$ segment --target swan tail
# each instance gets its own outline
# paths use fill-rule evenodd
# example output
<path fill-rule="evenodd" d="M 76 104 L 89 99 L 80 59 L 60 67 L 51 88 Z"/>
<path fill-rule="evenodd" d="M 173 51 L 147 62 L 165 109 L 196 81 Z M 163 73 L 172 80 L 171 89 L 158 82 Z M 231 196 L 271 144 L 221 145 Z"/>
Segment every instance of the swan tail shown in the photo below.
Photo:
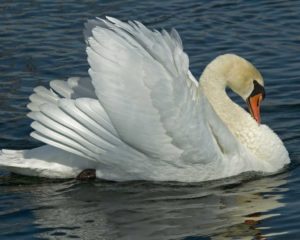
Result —
<path fill-rule="evenodd" d="M 72 177 L 67 175 L 68 171 L 65 170 L 63 175 L 61 173 L 62 168 L 53 168 L 54 163 L 50 164 L 44 161 L 35 159 L 28 159 L 24 157 L 24 150 L 8 150 L 4 149 L 0 151 L 0 166 L 1 168 L 17 174 L 29 176 L 45 177 L 56 178 L 61 178 L 62 176 L 67 177 L 65 178 Z"/>
<path fill-rule="evenodd" d="M 58 149 L 48 145 L 29 150 L 10 150 L 4 149 L 0 150 L 0 168 L 7 170 L 14 173 L 22 175 L 31 176 L 51 178 L 65 178 L 74 178 L 78 176 L 84 169 L 88 168 L 93 167 L 93 164 L 88 163 L 86 160 L 77 156 L 59 149 Z"/>

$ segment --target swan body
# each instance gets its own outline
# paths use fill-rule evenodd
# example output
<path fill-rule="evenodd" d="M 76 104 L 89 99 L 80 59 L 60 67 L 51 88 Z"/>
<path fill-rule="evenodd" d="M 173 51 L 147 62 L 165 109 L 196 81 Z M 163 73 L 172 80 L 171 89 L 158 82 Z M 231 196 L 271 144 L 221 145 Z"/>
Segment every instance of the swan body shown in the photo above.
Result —
<path fill-rule="evenodd" d="M 53 178 L 74 178 L 85 169 L 95 169 L 97 178 L 120 181 L 131 180 L 146 180 L 194 182 L 228 177 L 249 171 L 276 172 L 290 162 L 289 156 L 281 140 L 269 127 L 258 123 L 260 118 L 257 108 L 263 95 L 256 95 L 257 106 L 250 102 L 254 108 L 253 117 L 229 98 L 224 89 L 229 87 L 247 101 L 257 89 L 263 89 L 263 78 L 257 69 L 245 59 L 233 54 L 228 54 L 217 57 L 205 68 L 198 84 L 189 70 L 189 60 L 183 50 L 180 38 L 176 31 L 166 32 L 151 31 L 139 22 L 124 23 L 114 18 L 90 20 L 86 23 L 84 33 L 86 42 L 90 77 L 83 78 L 73 77 L 66 81 L 54 80 L 50 82 L 50 89 L 39 87 L 35 88 L 28 107 L 31 111 L 28 115 L 33 120 L 31 136 L 47 144 L 33 150 L 2 150 L 0 154 L 0 166 L 9 170 L 20 174 Z"/>

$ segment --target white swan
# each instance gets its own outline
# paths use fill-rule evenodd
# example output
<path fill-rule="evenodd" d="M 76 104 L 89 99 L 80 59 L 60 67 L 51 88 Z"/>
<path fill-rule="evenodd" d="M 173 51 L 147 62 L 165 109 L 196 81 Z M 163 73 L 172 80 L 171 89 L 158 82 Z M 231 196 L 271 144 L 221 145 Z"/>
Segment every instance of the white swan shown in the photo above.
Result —
<path fill-rule="evenodd" d="M 259 106 L 264 94 L 262 76 L 254 66 L 243 58 L 230 54 L 220 56 L 213 60 L 205 69 L 198 84 L 189 70 L 189 59 L 183 51 L 180 37 L 174 29 L 169 33 L 149 30 L 139 22 L 124 23 L 108 16 L 106 20 L 100 19 L 88 21 L 84 32 L 87 44 L 88 61 L 90 65 L 89 74 L 91 78 L 70 78 L 66 81 L 55 80 L 50 82 L 50 90 L 38 86 L 30 97 L 31 102 L 27 107 L 32 111 L 27 115 L 35 121 L 31 124 L 35 131 L 30 135 L 48 145 L 30 150 L 2 150 L 0 157 L 0 165 L 10 171 L 22 174 L 54 178 L 70 178 L 78 176 L 84 169 L 94 169 L 98 178 L 120 181 L 124 180 L 191 181 L 201 181 L 227 177 L 247 171 L 275 172 L 290 162 L 288 153 L 278 136 L 265 125 L 260 125 Z M 228 86 L 248 103 L 253 117 L 229 98 L 224 90 Z"/>

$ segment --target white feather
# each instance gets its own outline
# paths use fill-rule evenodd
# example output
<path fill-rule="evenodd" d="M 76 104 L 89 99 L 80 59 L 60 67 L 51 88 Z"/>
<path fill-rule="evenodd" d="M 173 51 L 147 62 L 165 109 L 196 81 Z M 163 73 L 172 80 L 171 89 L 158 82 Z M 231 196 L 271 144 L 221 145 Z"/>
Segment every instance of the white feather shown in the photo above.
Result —
<path fill-rule="evenodd" d="M 67 81 L 55 80 L 50 82 L 50 90 L 38 86 L 30 97 L 31 102 L 27 107 L 32 111 L 27 115 L 35 121 L 31 124 L 35 131 L 30 135 L 51 146 L 46 146 L 31 150 L 9 152 L 4 150 L 0 152 L 0 165 L 16 172 L 29 175 L 52 177 L 76 177 L 79 172 L 87 168 L 96 168 L 97 177 L 112 180 L 136 180 L 201 181 L 226 177 L 253 170 L 276 171 L 289 161 L 287 153 L 278 137 L 274 137 L 268 128 L 263 127 L 260 133 L 255 136 L 256 141 L 263 134 L 273 137 L 271 143 L 278 149 L 280 160 L 270 157 L 271 161 L 260 161 L 254 154 L 258 152 L 247 149 L 247 144 L 243 145 L 216 113 L 205 95 L 204 90 L 189 70 L 189 59 L 184 51 L 180 37 L 176 30 L 159 32 L 150 30 L 138 21 L 125 23 L 110 17 L 106 19 L 89 20 L 85 25 L 84 35 L 87 45 L 90 78 L 71 77 Z M 259 156 L 270 156 L 259 151 Z M 209 67 L 205 75 L 209 79 Z M 272 166 L 272 161 L 277 163 Z"/>

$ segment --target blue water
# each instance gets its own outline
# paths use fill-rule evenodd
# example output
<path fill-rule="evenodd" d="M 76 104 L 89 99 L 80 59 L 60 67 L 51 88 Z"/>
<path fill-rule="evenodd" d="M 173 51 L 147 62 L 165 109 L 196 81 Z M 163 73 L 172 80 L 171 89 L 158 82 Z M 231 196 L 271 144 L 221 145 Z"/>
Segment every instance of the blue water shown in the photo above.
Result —
<path fill-rule="evenodd" d="M 280 0 L 274 1 L 221 0 L 213 1 L 186 1 L 182 0 L 170 1 L 92 1 L 23 1 L 0 1 L 0 148 L 20 149 L 35 147 L 41 145 L 29 137 L 30 123 L 26 116 L 26 105 L 33 88 L 38 85 L 48 86 L 49 80 L 77 75 L 85 77 L 88 68 L 82 31 L 84 21 L 95 16 L 103 17 L 107 15 L 117 17 L 123 20 L 139 20 L 151 28 L 176 28 L 182 37 L 184 47 L 190 58 L 191 69 L 195 76 L 199 76 L 206 64 L 219 54 L 233 52 L 247 58 L 260 69 L 265 79 L 267 95 L 262 108 L 262 120 L 278 133 L 288 149 L 293 163 L 283 173 L 264 178 L 238 177 L 208 183 L 192 184 L 152 183 L 141 182 L 119 183 L 100 181 L 91 182 L 65 181 L 55 181 L 17 176 L 1 171 L 0 182 L 0 239 L 149 239 L 298 239 L 300 235 L 300 172 L 299 168 L 300 154 L 300 128 L 299 124 L 300 108 L 300 2 Z"/>

